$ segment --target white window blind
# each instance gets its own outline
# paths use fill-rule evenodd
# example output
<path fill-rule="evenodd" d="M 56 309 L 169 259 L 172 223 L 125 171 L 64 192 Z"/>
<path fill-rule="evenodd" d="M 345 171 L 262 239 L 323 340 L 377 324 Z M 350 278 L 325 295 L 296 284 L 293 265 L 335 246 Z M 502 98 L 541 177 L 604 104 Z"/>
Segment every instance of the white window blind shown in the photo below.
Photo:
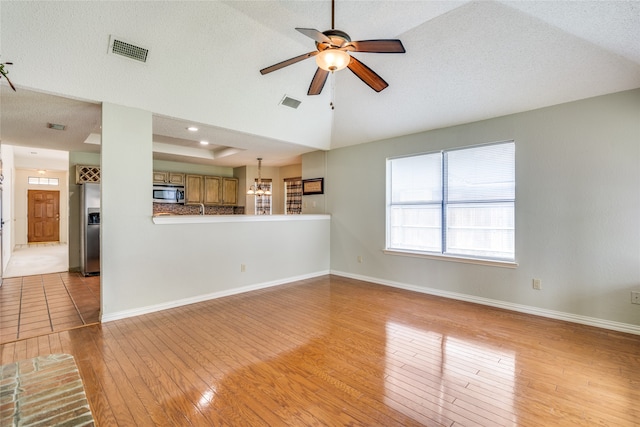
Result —
<path fill-rule="evenodd" d="M 390 194 L 387 218 L 387 248 L 483 259 L 515 261 L 515 143 L 511 141 L 506 143 L 493 144 L 393 159 L 388 159 L 388 174 Z"/>

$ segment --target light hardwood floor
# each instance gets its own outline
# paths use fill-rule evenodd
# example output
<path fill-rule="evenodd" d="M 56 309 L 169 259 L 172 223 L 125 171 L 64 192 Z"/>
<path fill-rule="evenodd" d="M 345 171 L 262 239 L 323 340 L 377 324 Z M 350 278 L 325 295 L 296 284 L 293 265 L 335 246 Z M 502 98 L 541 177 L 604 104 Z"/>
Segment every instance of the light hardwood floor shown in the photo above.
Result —
<path fill-rule="evenodd" d="M 548 426 L 581 425 L 631 426 L 640 424 L 640 337 L 409 292 L 331 275 L 258 291 L 237 295 L 141 316 L 12 342 L 0 347 L 1 364 L 50 353 L 69 353 L 75 355 L 97 426 L 263 426 L 350 425 L 375 426 Z"/>

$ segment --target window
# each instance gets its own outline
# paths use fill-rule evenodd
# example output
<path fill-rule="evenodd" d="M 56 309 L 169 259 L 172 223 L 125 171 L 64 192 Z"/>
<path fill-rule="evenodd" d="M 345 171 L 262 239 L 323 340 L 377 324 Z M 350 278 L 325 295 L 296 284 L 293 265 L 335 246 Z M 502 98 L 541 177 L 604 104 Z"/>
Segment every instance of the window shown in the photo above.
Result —
<path fill-rule="evenodd" d="M 387 160 L 388 185 L 387 232 L 387 249 L 394 250 L 447 255 L 478 259 L 515 261 L 515 142 L 501 143 L 418 155 Z"/>
<path fill-rule="evenodd" d="M 271 203 L 272 195 L 255 195 L 255 215 L 271 215 Z M 262 179 L 260 184 L 258 186 L 258 181 L 256 178 L 255 183 L 256 188 L 262 190 L 272 192 L 272 183 L 271 179 Z"/>
<path fill-rule="evenodd" d="M 301 214 L 302 210 L 302 181 L 300 177 L 295 178 L 288 178 L 284 179 L 284 186 L 285 203 L 284 210 L 285 214 Z"/>
<path fill-rule="evenodd" d="M 59 184 L 59 179 L 57 178 L 35 177 L 30 177 L 32 176 L 28 177 L 28 184 L 33 185 L 45 185 L 58 186 Z"/>

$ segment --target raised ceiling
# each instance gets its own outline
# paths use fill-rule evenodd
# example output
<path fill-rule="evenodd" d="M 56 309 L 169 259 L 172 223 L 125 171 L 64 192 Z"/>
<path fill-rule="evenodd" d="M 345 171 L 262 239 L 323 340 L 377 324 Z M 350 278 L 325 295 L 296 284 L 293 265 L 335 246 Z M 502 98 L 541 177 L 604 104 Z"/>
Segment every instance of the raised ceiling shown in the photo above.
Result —
<path fill-rule="evenodd" d="M 333 149 L 483 119 L 640 87 L 640 2 L 466 1 L 336 1 L 336 27 L 349 33 L 352 39 L 401 38 L 407 54 L 353 54 L 387 80 L 389 87 L 377 94 L 346 69 L 331 76 L 320 96 L 305 95 L 316 67 L 313 58 L 263 76 L 259 69 L 314 49 L 313 41 L 293 29 L 299 27 L 330 29 L 331 1 L 213 1 L 31 2 L 0 1 L 1 61 L 13 61 L 9 74 L 19 92 L 11 93 L 2 78 L 0 137 L 3 143 L 77 151 L 96 151 L 100 146 L 83 143 L 91 133 L 99 133 L 101 101 L 143 109 L 154 113 L 155 157 L 235 167 L 253 162 L 257 156 L 265 157 L 265 166 L 292 163 L 305 151 Z M 109 40 L 113 36 L 149 50 L 146 64 L 108 53 Z M 43 125 L 62 120 L 68 129 L 57 135 Z M 285 95 L 303 101 L 296 110 L 279 104 Z M 190 124 L 197 124 L 202 132 L 195 136 L 184 129 Z M 197 142 L 205 138 L 212 144 L 204 150 Z"/>

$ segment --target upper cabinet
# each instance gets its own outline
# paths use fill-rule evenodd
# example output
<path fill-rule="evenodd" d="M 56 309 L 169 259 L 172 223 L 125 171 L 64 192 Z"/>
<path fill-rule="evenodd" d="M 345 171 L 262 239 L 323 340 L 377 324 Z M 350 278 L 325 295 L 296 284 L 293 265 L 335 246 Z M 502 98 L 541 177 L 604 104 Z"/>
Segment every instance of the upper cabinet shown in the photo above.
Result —
<path fill-rule="evenodd" d="M 236 206 L 238 203 L 238 178 L 195 175 L 186 175 L 185 182 L 185 205 L 195 204 Z"/>
<path fill-rule="evenodd" d="M 221 178 L 212 176 L 204 176 L 204 186 L 203 203 L 206 205 L 217 205 L 221 203 Z"/>
<path fill-rule="evenodd" d="M 203 177 L 200 175 L 186 175 L 185 182 L 185 205 L 194 204 L 198 204 L 202 203 L 203 197 Z"/>
<path fill-rule="evenodd" d="M 168 172 L 158 171 L 153 171 L 153 180 L 154 184 L 162 184 L 181 185 L 185 185 L 185 173 Z"/>
<path fill-rule="evenodd" d="M 222 178 L 222 204 L 225 205 L 234 205 L 234 206 L 238 204 L 238 178 Z"/>

